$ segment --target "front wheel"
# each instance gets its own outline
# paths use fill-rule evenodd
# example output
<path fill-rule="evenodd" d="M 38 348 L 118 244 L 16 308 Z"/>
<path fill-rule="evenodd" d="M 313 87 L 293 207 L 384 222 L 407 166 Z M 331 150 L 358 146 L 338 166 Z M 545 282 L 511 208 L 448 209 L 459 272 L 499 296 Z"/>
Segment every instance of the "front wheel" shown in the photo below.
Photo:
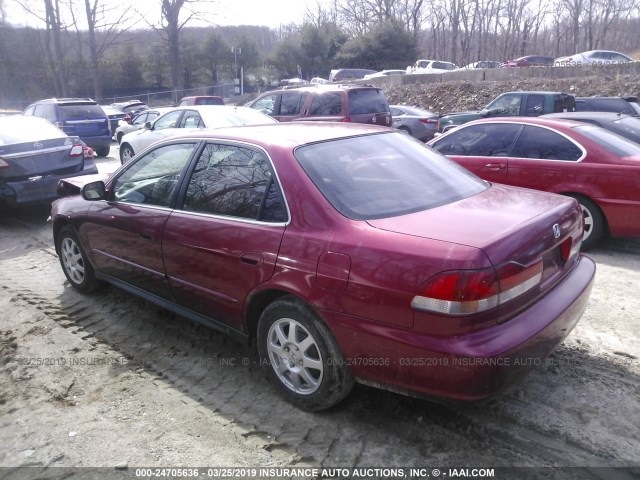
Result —
<path fill-rule="evenodd" d="M 100 157 L 106 157 L 109 155 L 110 151 L 110 146 L 105 146 L 107 147 L 101 147 L 96 150 L 97 155 Z"/>
<path fill-rule="evenodd" d="M 124 164 L 128 162 L 133 158 L 134 154 L 134 152 L 132 148 L 129 144 L 125 143 L 120 146 L 120 156 L 121 164 Z"/>
<path fill-rule="evenodd" d="M 90 293 L 99 287 L 99 282 L 96 278 L 94 270 L 91 264 L 88 260 L 75 231 L 71 226 L 67 225 L 61 229 L 57 241 L 57 249 L 61 265 L 65 275 L 72 286 L 77 289 L 85 293 Z"/>
<path fill-rule="evenodd" d="M 286 399 L 300 408 L 311 411 L 324 410 L 338 403 L 348 395 L 354 384 L 354 379 L 334 337 L 326 326 L 309 306 L 291 297 L 285 297 L 269 305 L 262 314 L 258 326 L 258 347 L 262 364 L 269 380 Z"/>
<path fill-rule="evenodd" d="M 569 196 L 576 199 L 580 205 L 583 213 L 584 221 L 584 230 L 582 246 L 582 250 L 585 251 L 589 250 L 596 246 L 600 241 L 606 229 L 604 216 L 598 206 L 591 200 L 581 195 L 570 195 Z"/>

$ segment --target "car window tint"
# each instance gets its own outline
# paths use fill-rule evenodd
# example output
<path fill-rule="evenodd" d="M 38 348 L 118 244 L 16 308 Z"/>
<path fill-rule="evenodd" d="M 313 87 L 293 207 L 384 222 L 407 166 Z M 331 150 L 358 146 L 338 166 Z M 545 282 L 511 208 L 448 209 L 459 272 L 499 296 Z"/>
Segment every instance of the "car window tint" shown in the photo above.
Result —
<path fill-rule="evenodd" d="M 80 120 L 84 120 L 88 118 L 97 119 L 101 119 L 106 117 L 105 113 L 99 105 L 95 104 L 72 104 L 68 105 L 60 105 L 59 107 L 62 118 L 67 121 Z"/>
<path fill-rule="evenodd" d="M 394 117 L 404 115 L 405 113 L 404 111 L 396 108 L 390 108 L 391 113 Z"/>
<path fill-rule="evenodd" d="M 488 188 L 486 183 L 465 169 L 404 134 L 400 133 L 384 133 L 327 141 L 303 146 L 294 150 L 297 160 L 310 178 L 335 209 L 348 218 L 359 220 L 390 217 L 428 209 L 456 201 L 478 193 Z"/>
<path fill-rule="evenodd" d="M 281 95 L 280 115 L 298 115 L 302 107 L 303 103 L 304 96 L 299 93 L 285 93 Z"/>
<path fill-rule="evenodd" d="M 139 114 L 132 123 L 135 125 L 143 125 L 146 123 L 148 116 L 147 114 Z"/>
<path fill-rule="evenodd" d="M 544 96 L 540 95 L 529 95 L 526 102 L 525 109 L 525 116 L 538 116 L 543 113 L 544 101 Z"/>
<path fill-rule="evenodd" d="M 180 123 L 180 128 L 204 128 L 204 124 L 198 112 L 194 111 L 186 111 L 183 116 Z"/>
<path fill-rule="evenodd" d="M 115 181 L 113 191 L 113 200 L 132 203 L 162 206 L 166 207 L 171 205 L 184 168 L 192 153 L 196 144 L 192 142 L 188 143 L 171 144 L 157 148 L 143 156 L 129 166 Z"/>
<path fill-rule="evenodd" d="M 188 186 L 183 208 L 188 211 L 269 221 L 285 221 L 286 215 L 279 188 L 272 177 L 268 159 L 262 151 L 233 145 L 221 144 L 208 144 L 198 160 Z"/>
<path fill-rule="evenodd" d="M 590 125 L 576 126 L 575 129 L 608 150 L 615 154 L 623 157 L 632 156 L 640 156 L 640 145 L 619 135 L 604 129 Z"/>
<path fill-rule="evenodd" d="M 349 115 L 368 114 L 372 113 L 389 112 L 389 106 L 383 91 L 376 89 L 355 89 L 348 92 L 349 111 Z"/>
<path fill-rule="evenodd" d="M 567 138 L 549 129 L 535 126 L 527 125 L 518 139 L 509 157 L 573 161 L 578 160 L 583 154 L 582 150 L 574 143 Z"/>
<path fill-rule="evenodd" d="M 253 105 L 252 103 L 251 108 L 255 109 L 264 113 L 268 115 L 273 115 L 274 113 L 275 106 L 277 99 L 277 95 L 269 95 L 257 100 Z"/>
<path fill-rule="evenodd" d="M 498 123 L 496 124 L 484 124 L 474 125 L 457 129 L 436 142 L 433 146 L 435 150 L 445 155 L 472 156 L 505 157 L 508 155 L 511 148 L 516 137 L 523 126 L 516 124 Z"/>
<path fill-rule="evenodd" d="M 326 93 L 324 94 L 318 95 L 314 98 L 309 111 L 309 115 L 316 116 L 324 116 L 339 115 L 342 110 L 342 102 L 340 93 Z"/>
<path fill-rule="evenodd" d="M 159 130 L 169 128 L 176 128 L 179 118 L 183 113 L 182 109 L 177 111 L 171 112 L 161 117 L 155 122 L 153 126 L 154 130 Z"/>

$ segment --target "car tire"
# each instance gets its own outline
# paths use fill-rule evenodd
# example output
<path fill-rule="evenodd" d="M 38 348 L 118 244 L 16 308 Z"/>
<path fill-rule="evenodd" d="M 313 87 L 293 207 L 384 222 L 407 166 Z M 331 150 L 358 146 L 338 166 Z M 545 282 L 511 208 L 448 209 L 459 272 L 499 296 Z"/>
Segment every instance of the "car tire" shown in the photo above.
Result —
<path fill-rule="evenodd" d="M 257 339 L 261 362 L 269 380 L 283 397 L 296 406 L 307 411 L 318 411 L 326 409 L 338 403 L 348 395 L 354 384 L 354 379 L 335 339 L 326 325 L 309 306 L 293 297 L 284 297 L 271 304 L 263 311 L 258 324 Z"/>
<path fill-rule="evenodd" d="M 124 164 L 128 162 L 132 159 L 135 154 L 132 148 L 129 144 L 125 143 L 120 146 L 120 156 L 121 164 Z"/>
<path fill-rule="evenodd" d="M 110 146 L 106 146 L 108 147 L 101 147 L 96 150 L 97 155 L 100 157 L 106 157 L 109 155 L 110 151 Z"/>
<path fill-rule="evenodd" d="M 581 250 L 585 251 L 590 250 L 598 244 L 602 238 L 606 230 L 606 221 L 599 207 L 591 200 L 584 196 L 576 194 L 569 194 L 568 196 L 576 199 L 582 208 L 585 224 L 585 228 Z"/>
<path fill-rule="evenodd" d="M 72 286 L 83 293 L 89 293 L 99 288 L 101 283 L 97 280 L 93 267 L 89 261 L 74 228 L 68 225 L 61 229 L 57 238 L 57 250 L 63 271 L 67 279 Z"/>
<path fill-rule="evenodd" d="M 411 136 L 412 134 L 411 130 L 408 127 L 404 126 L 400 126 L 402 127 L 398 127 L 398 131 L 399 130 L 408 135 Z"/>

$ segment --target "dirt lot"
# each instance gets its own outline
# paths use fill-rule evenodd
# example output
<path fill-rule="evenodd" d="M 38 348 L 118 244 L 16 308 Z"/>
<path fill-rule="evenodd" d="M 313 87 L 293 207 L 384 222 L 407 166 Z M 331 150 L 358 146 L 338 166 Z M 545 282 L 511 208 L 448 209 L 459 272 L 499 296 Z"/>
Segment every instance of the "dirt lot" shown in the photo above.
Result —
<path fill-rule="evenodd" d="M 552 357 L 519 384 L 491 400 L 478 403 L 434 403 L 358 386 L 346 402 L 326 413 L 304 413 L 283 402 L 268 385 L 252 350 L 110 287 L 89 297 L 78 293 L 66 283 L 53 247 L 46 208 L 0 212 L 0 416 L 0 467 L 99 466 L 131 470 L 137 466 L 409 466 L 453 468 L 499 466 L 550 467 L 591 467 L 578 470 L 554 470 L 537 478 L 600 479 L 633 478 L 634 471 L 605 471 L 597 467 L 640 467 L 640 316 L 640 240 L 610 240 L 591 254 L 599 266 L 588 310 L 574 331 Z M 115 148 L 110 159 L 99 161 L 101 171 L 114 171 L 118 162 Z M 0 469 L 0 478 L 13 478 L 10 472 Z"/>

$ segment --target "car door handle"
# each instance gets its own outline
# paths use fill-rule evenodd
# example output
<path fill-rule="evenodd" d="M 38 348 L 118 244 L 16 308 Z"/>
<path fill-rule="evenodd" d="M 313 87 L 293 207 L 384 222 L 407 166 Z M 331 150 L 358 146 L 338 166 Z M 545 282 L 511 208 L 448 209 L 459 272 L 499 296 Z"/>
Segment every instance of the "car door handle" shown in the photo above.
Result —
<path fill-rule="evenodd" d="M 240 260 L 243 263 L 254 266 L 259 264 L 258 263 L 262 260 L 262 256 L 261 254 L 253 253 L 245 253 L 241 255 Z"/>
<path fill-rule="evenodd" d="M 494 171 L 503 170 L 507 168 L 506 164 L 502 163 L 488 163 L 490 164 L 486 164 L 484 167 L 490 170 L 496 170 Z"/>

